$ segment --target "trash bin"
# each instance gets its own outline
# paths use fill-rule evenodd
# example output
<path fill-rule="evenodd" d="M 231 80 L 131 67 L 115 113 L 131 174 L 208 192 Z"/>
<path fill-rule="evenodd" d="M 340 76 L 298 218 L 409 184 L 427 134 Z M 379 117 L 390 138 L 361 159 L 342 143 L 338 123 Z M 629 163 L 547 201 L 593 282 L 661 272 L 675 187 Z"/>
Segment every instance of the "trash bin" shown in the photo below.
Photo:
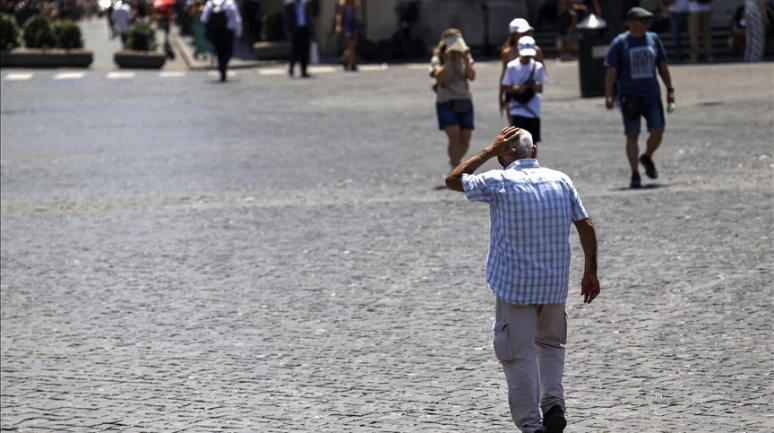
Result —
<path fill-rule="evenodd" d="M 611 39 L 606 21 L 592 13 L 577 25 L 578 41 L 578 62 L 581 97 L 585 98 L 605 96 L 605 72 L 604 61 Z"/>

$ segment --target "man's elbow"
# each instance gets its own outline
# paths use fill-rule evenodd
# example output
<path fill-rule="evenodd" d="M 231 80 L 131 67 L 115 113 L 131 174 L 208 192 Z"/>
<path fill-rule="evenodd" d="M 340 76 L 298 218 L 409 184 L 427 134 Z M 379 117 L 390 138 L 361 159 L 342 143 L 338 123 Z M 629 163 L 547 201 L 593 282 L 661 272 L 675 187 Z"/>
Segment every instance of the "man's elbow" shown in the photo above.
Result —
<path fill-rule="evenodd" d="M 574 223 L 580 235 L 589 234 L 595 235 L 595 228 L 591 218 L 585 218 L 587 219 L 579 220 L 574 222 Z"/>
<path fill-rule="evenodd" d="M 458 177 L 449 175 L 446 179 L 445 182 L 447 187 L 451 190 L 459 192 L 464 192 L 464 190 L 461 179 Z"/>

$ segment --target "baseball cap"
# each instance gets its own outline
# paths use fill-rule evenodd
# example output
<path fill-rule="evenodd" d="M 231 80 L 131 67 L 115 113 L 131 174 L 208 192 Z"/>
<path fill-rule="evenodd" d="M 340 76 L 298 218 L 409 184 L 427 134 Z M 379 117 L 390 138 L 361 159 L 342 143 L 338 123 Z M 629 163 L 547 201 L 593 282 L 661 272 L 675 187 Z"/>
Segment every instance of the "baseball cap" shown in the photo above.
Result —
<path fill-rule="evenodd" d="M 516 18 L 510 22 L 509 26 L 509 30 L 511 34 L 516 33 L 525 33 L 535 29 L 531 26 L 530 26 L 527 20 L 522 18 Z"/>
<path fill-rule="evenodd" d="M 632 7 L 627 13 L 627 19 L 631 20 L 632 19 L 651 19 L 655 16 L 651 12 L 641 7 Z"/>
<path fill-rule="evenodd" d="M 524 36 L 519 39 L 518 44 L 518 52 L 520 56 L 534 56 L 537 54 L 536 47 L 536 43 L 533 37 L 528 36 Z"/>
<path fill-rule="evenodd" d="M 462 52 L 462 53 L 466 52 L 469 48 L 461 35 L 454 35 L 446 37 L 444 41 L 447 50 L 454 51 Z"/>

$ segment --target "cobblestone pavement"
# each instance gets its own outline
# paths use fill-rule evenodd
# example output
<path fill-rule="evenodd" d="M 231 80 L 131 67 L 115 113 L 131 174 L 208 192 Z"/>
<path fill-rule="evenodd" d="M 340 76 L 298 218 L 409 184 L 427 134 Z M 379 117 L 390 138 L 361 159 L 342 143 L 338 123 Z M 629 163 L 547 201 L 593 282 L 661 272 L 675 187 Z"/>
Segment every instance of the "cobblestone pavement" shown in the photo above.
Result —
<path fill-rule="evenodd" d="M 461 195 L 438 188 L 447 170 L 443 135 L 436 130 L 432 96 L 425 72 L 409 66 L 371 74 L 330 73 L 307 81 L 245 74 L 222 86 L 204 73 L 189 73 L 182 79 L 0 81 L 2 121 L 1 206 L 1 430 L 25 432 L 63 431 L 192 432 L 515 432 L 508 415 L 505 381 L 490 347 L 495 302 L 483 282 L 489 228 L 486 208 L 467 203 Z M 656 158 L 663 177 L 649 189 L 629 191 L 619 115 L 603 110 L 601 100 L 577 100 L 577 70 L 551 63 L 546 91 L 541 163 L 571 175 L 599 229 L 602 295 L 592 306 L 582 305 L 577 282 L 571 286 L 567 373 L 568 432 L 772 432 L 772 297 L 773 229 L 772 64 L 674 67 L 679 109 L 669 117 L 666 142 Z M 504 124 L 494 108 L 498 67 L 481 63 L 474 87 L 477 117 L 473 148 L 484 147 Z M 583 259 L 574 233 L 572 281 L 579 282 Z"/>

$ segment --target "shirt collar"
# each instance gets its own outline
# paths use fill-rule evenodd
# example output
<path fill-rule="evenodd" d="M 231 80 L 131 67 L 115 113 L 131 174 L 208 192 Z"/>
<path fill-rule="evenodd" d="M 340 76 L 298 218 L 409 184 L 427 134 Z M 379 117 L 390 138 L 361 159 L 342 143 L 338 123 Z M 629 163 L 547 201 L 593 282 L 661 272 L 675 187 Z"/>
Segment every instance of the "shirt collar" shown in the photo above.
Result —
<path fill-rule="evenodd" d="M 529 159 L 520 159 L 515 161 L 505 168 L 507 169 L 515 169 L 536 168 L 540 167 L 537 159 L 527 158 Z"/>

